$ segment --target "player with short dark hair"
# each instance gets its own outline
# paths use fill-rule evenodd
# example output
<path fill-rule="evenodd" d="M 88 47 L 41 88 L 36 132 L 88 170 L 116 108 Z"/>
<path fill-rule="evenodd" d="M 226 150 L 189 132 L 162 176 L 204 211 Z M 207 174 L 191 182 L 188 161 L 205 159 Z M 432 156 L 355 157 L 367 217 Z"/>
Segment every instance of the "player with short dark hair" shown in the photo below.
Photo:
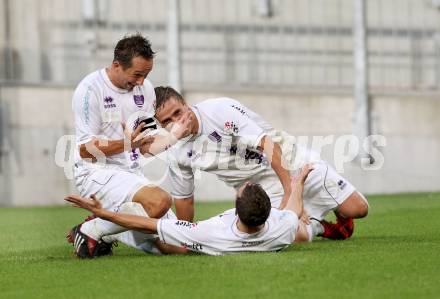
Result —
<path fill-rule="evenodd" d="M 311 216 L 303 219 L 312 226 L 314 234 L 333 239 L 346 239 L 352 235 L 354 228 L 353 218 L 362 218 L 368 214 L 368 203 L 364 196 L 349 182 L 339 174 L 316 154 L 295 144 L 295 138 L 288 134 L 275 129 L 260 116 L 236 100 L 224 97 L 205 100 L 190 107 L 186 104 L 181 95 L 170 87 L 156 87 L 157 101 L 162 104 L 156 106 L 156 119 L 165 127 L 177 121 L 189 110 L 193 116 L 190 126 L 191 136 L 168 151 L 169 175 L 171 183 L 171 193 L 175 202 L 177 217 L 181 219 L 192 220 L 194 213 L 194 170 L 206 171 L 214 174 L 228 185 L 237 189 L 246 181 L 260 184 L 269 196 L 273 207 L 283 208 L 291 192 L 289 182 L 292 175 L 305 163 L 314 162 L 314 169 L 310 174 L 305 186 L 304 203 L 306 212 Z M 337 224 L 324 221 L 325 214 L 333 210 L 337 217 Z"/>
<path fill-rule="evenodd" d="M 267 194 L 264 190 L 260 185 L 247 182 L 244 186 L 244 188 L 239 196 L 237 193 L 235 204 L 236 212 L 239 216 L 240 220 L 246 225 L 250 227 L 257 227 L 265 222 L 270 212 L 271 208 L 270 199 Z"/>
<path fill-rule="evenodd" d="M 248 182 L 244 184 L 237 190 L 236 209 L 229 210 L 209 219 L 195 223 L 174 219 L 156 219 L 150 218 L 146 215 L 140 215 L 136 207 L 131 207 L 123 212 L 115 213 L 101 208 L 100 202 L 93 195 L 91 199 L 74 196 L 68 196 L 65 200 L 90 211 L 96 216 L 140 232 L 143 237 L 143 242 L 138 243 L 132 238 L 123 240 L 126 244 L 151 253 L 184 253 L 191 251 L 212 255 L 220 255 L 244 252 L 253 252 L 276 251 L 282 250 L 294 242 L 305 241 L 309 239 L 308 233 L 304 223 L 299 220 L 303 212 L 303 206 L 302 195 L 306 178 L 312 169 L 311 165 L 305 165 L 294 180 L 290 183 L 292 191 L 286 204 L 282 210 L 271 207 L 269 198 L 261 186 Z M 153 234 L 158 233 L 158 239 L 155 239 Z"/>
<path fill-rule="evenodd" d="M 114 51 L 114 59 L 112 60 L 119 62 L 124 70 L 132 67 L 133 62 L 133 58 L 137 57 L 141 57 L 147 60 L 153 60 L 155 53 L 152 49 L 150 41 L 144 37 L 139 33 L 127 36 L 117 42 Z"/>
<path fill-rule="evenodd" d="M 98 70 L 85 77 L 79 84 L 74 93 L 72 101 L 76 133 L 75 162 L 74 171 L 76 187 L 81 195 L 87 197 L 96 194 L 101 198 L 104 209 L 117 211 L 123 203 L 138 202 L 150 217 L 160 217 L 167 213 L 171 204 L 171 199 L 168 193 L 149 182 L 141 172 L 141 156 L 150 153 L 154 154 L 164 150 L 186 133 L 186 128 L 190 122 L 189 116 L 184 116 L 177 126 L 173 127 L 170 134 L 162 136 L 148 136 L 148 129 L 155 129 L 154 112 L 155 95 L 153 86 L 147 78 L 153 67 L 154 52 L 148 39 L 139 34 L 133 34 L 125 37 L 118 42 L 114 51 L 114 59 L 109 67 Z M 81 258 L 87 258 L 102 254 L 108 254 L 111 250 L 111 244 L 101 242 L 101 232 L 118 233 L 126 229 L 101 219 L 94 219 L 74 227 L 68 234 L 68 241 L 74 244 L 76 255 Z"/>
<path fill-rule="evenodd" d="M 163 107 L 163 106 L 167 100 L 167 99 L 172 98 L 185 105 L 185 101 L 181 94 L 172 88 L 167 86 L 161 86 L 155 88 L 156 98 L 156 105 L 155 109 L 159 109 Z"/>

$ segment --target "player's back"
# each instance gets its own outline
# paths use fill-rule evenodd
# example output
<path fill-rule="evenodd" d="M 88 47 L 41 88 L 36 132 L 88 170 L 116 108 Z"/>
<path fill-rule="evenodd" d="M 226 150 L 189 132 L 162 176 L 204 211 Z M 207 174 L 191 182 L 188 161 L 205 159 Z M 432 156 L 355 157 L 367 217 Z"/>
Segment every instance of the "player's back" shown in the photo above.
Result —
<path fill-rule="evenodd" d="M 159 235 L 162 241 L 169 244 L 177 246 L 183 246 L 192 251 L 213 255 L 220 255 L 237 253 L 242 252 L 253 252 L 276 251 L 283 249 L 293 242 L 298 224 L 298 218 L 292 211 L 281 211 L 272 207 L 270 215 L 264 226 L 259 232 L 251 234 L 245 233 L 239 230 L 237 226 L 238 217 L 235 213 L 235 209 L 228 210 L 221 214 L 196 224 L 178 220 L 161 220 L 158 226 Z"/>

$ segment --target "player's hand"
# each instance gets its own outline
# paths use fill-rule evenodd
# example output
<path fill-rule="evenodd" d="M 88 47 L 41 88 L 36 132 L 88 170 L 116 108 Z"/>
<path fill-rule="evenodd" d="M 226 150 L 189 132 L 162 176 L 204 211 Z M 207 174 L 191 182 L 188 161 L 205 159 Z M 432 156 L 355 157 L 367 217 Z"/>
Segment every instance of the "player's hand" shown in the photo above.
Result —
<path fill-rule="evenodd" d="M 300 222 L 301 221 L 305 224 L 307 225 L 311 224 L 310 218 L 306 211 L 303 210 L 303 212 L 300 218 Z"/>
<path fill-rule="evenodd" d="M 293 176 L 291 182 L 291 186 L 292 192 L 298 192 L 302 193 L 303 192 L 304 184 L 307 178 L 309 173 L 314 169 L 312 164 L 307 164 L 301 168 L 299 173 L 297 176 Z"/>
<path fill-rule="evenodd" d="M 121 123 L 124 132 L 125 138 L 124 140 L 125 148 L 129 150 L 151 145 L 154 141 L 155 137 L 153 136 L 143 136 L 141 133 L 142 129 L 145 125 L 142 121 L 136 128 L 133 132 L 129 132 L 126 127 L 125 123 Z"/>
<path fill-rule="evenodd" d="M 299 175 L 293 178 L 292 183 L 293 184 L 299 184 L 304 185 L 305 182 L 309 174 L 314 168 L 312 164 L 305 164 L 300 170 L 300 171 Z"/>
<path fill-rule="evenodd" d="M 174 123 L 171 128 L 170 131 L 171 134 L 178 139 L 180 139 L 187 136 L 191 134 L 191 125 L 193 121 L 193 117 L 190 109 L 187 109 L 182 115 L 177 122 Z"/>
<path fill-rule="evenodd" d="M 66 199 L 63 199 L 73 204 L 71 205 L 78 208 L 82 208 L 88 210 L 94 214 L 96 215 L 96 214 L 101 208 L 101 204 L 94 194 L 89 199 L 74 195 L 70 195 L 64 198 Z"/>

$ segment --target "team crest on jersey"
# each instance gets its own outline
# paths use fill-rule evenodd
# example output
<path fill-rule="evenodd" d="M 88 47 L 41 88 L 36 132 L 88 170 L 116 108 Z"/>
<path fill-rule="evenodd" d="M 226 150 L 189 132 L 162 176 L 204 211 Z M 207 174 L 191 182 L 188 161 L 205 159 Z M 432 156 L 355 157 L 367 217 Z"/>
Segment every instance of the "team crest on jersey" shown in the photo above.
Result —
<path fill-rule="evenodd" d="M 117 106 L 112 102 L 114 101 L 112 97 L 108 96 L 104 98 L 104 108 L 108 109 L 109 108 L 114 108 Z"/>
<path fill-rule="evenodd" d="M 222 137 L 215 131 L 213 131 L 208 137 L 211 141 L 216 142 L 218 143 L 222 141 Z"/>
<path fill-rule="evenodd" d="M 229 134 L 233 133 L 237 134 L 239 130 L 237 126 L 234 122 L 227 121 L 226 123 L 225 121 L 224 128 L 225 132 Z"/>
<path fill-rule="evenodd" d="M 133 98 L 134 96 L 134 101 L 136 105 L 140 108 L 144 105 L 144 96 L 142 95 L 134 95 Z"/>

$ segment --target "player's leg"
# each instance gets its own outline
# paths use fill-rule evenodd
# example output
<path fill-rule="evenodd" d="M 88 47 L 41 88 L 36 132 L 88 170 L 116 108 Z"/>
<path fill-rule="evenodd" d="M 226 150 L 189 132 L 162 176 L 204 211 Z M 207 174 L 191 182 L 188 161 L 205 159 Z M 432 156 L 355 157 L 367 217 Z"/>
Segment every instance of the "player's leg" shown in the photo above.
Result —
<path fill-rule="evenodd" d="M 112 235 L 107 235 L 102 237 L 103 242 L 109 243 L 119 242 L 136 249 L 149 253 L 159 255 L 162 253 L 170 253 L 169 251 L 163 250 L 162 244 L 158 244 L 158 234 L 149 234 L 136 231 L 129 230 L 124 232 Z M 132 202 L 128 203 L 124 203 L 121 207 L 118 213 L 124 213 L 136 215 L 145 217 L 149 217 L 142 206 L 139 203 Z M 165 215 L 160 218 L 162 219 L 178 219 L 170 208 Z"/>
<path fill-rule="evenodd" d="M 134 199 L 141 203 L 141 207 L 156 216 L 165 213 L 165 209 L 171 205 L 171 199 L 166 193 L 158 188 L 152 187 L 145 187 L 148 183 L 144 178 L 132 173 L 118 171 L 100 170 L 91 175 L 84 183 L 81 194 L 85 198 L 94 193 L 101 202 L 103 207 L 117 212 L 121 205 L 126 202 L 130 202 Z M 100 252 L 109 253 L 108 247 L 112 245 L 101 241 L 101 238 L 105 235 L 116 234 L 127 230 L 127 229 L 111 222 L 98 218 L 86 222 L 73 228 L 69 235 L 74 244 L 77 256 L 81 258 L 94 257 Z M 152 190 L 152 199 L 148 200 L 145 193 Z M 100 247 L 106 247 L 107 250 L 100 251 Z"/>
<path fill-rule="evenodd" d="M 369 208 L 368 202 L 366 198 L 358 191 L 354 191 L 343 203 L 342 202 L 334 212 L 341 217 L 346 218 L 362 218 L 367 216 Z"/>
<path fill-rule="evenodd" d="M 118 242 L 124 243 L 126 245 L 134 248 L 148 253 L 160 255 L 161 251 L 155 246 L 155 242 L 158 238 L 157 234 L 150 234 L 134 231 L 129 230 L 120 233 L 111 235 L 103 236 L 102 239 L 105 242 L 109 244 L 113 243 Z M 119 213 L 123 213 L 135 215 L 144 217 L 148 217 L 147 213 L 141 204 L 136 202 L 128 202 L 123 204 L 122 204 L 118 212 Z"/>
<path fill-rule="evenodd" d="M 142 186 L 132 197 L 128 197 L 123 203 L 117 206 L 114 210 L 119 213 L 121 207 L 125 207 L 124 211 L 133 214 L 138 214 L 138 210 L 142 210 L 146 216 L 154 218 L 161 218 L 171 206 L 171 198 L 166 192 L 159 188 Z M 99 240 L 106 235 L 111 235 L 126 231 L 126 228 L 114 223 L 98 218 L 97 218 L 83 224 L 80 231 L 84 233 L 95 240 Z M 118 194 L 117 190 L 114 190 L 114 195 Z M 147 196 L 151 190 L 151 197 Z M 133 205 L 133 203 L 137 203 L 137 205 Z M 127 184 L 120 184 L 123 186 Z"/>
<path fill-rule="evenodd" d="M 154 218 L 161 218 L 170 209 L 172 202 L 171 196 L 167 192 L 160 188 L 155 186 L 142 186 L 134 195 L 132 201 L 141 204 L 147 213 L 149 217 Z"/>
<path fill-rule="evenodd" d="M 304 207 L 314 221 L 320 222 L 322 226 L 322 230 L 313 230 L 317 232 L 322 231 L 317 235 L 332 239 L 345 239 L 351 236 L 354 230 L 354 223 L 353 218 L 358 218 L 366 216 L 368 212 L 368 204 L 366 200 L 360 193 L 356 191 L 353 185 L 341 176 L 330 166 L 325 161 L 321 161 L 314 164 L 315 169 L 310 173 L 305 183 L 304 190 Z M 336 224 L 325 221 L 324 218 L 328 212 L 334 210 L 338 220 Z"/>

